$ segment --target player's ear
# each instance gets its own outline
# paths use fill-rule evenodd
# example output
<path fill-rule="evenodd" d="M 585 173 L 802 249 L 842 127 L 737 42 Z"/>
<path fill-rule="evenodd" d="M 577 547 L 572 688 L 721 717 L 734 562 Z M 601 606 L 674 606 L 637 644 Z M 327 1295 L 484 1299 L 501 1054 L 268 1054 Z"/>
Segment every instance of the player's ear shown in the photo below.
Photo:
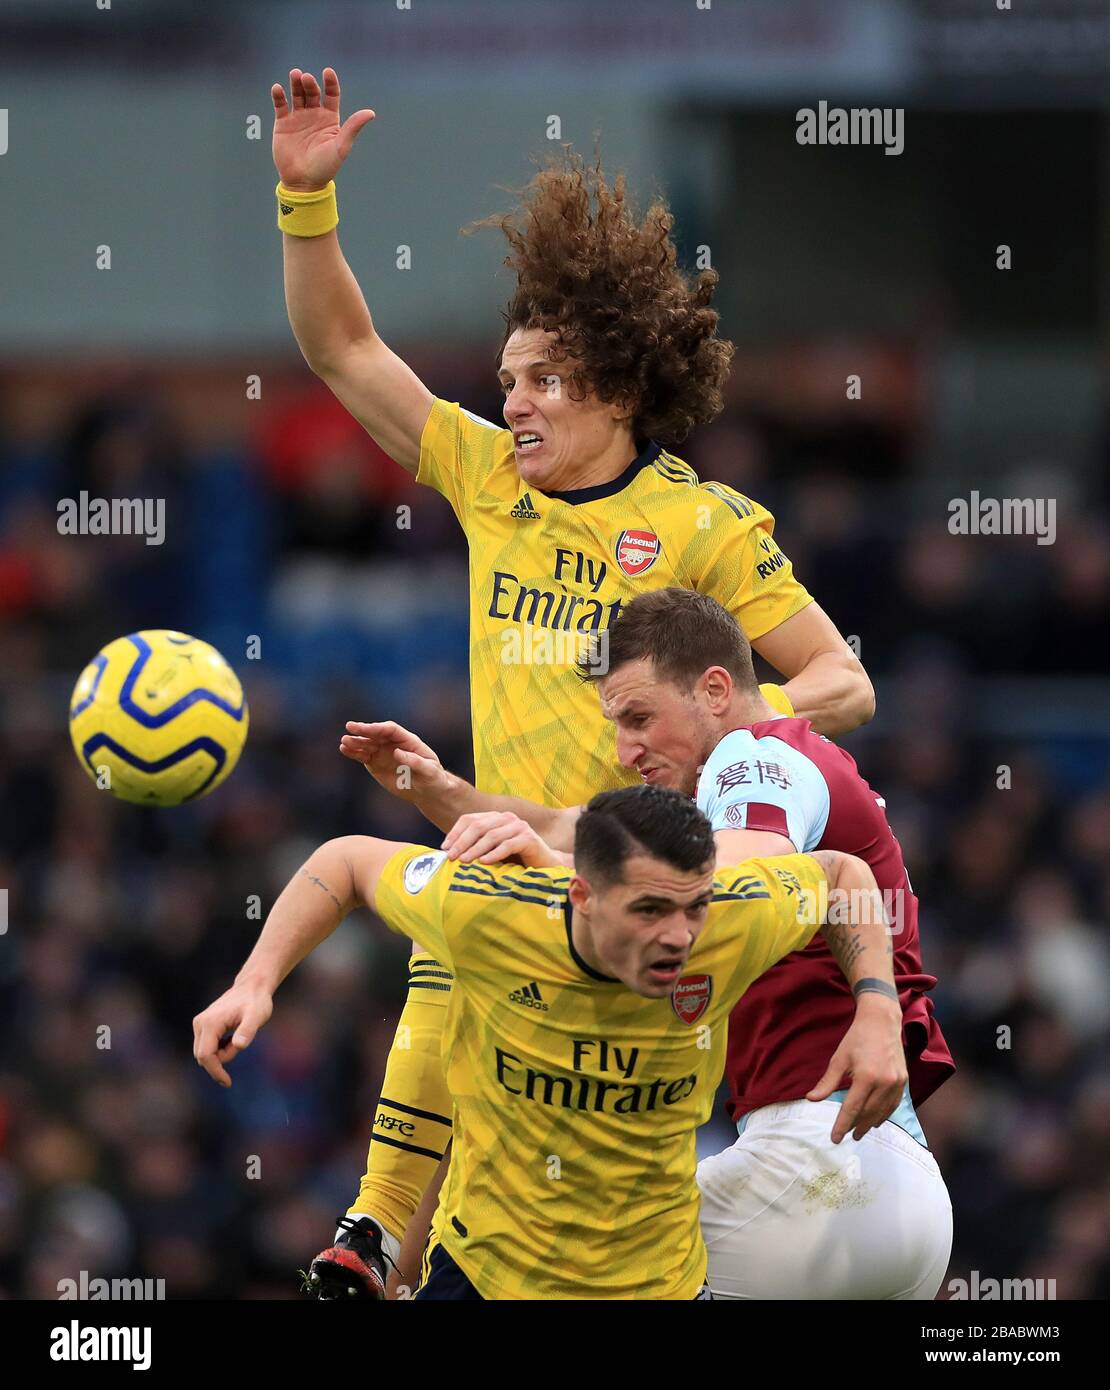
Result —
<path fill-rule="evenodd" d="M 584 878 L 576 874 L 572 877 L 568 886 L 568 896 L 573 911 L 589 910 L 592 895 L 590 886 Z"/>
<path fill-rule="evenodd" d="M 627 425 L 630 429 L 634 429 L 634 423 L 638 408 L 638 401 L 633 397 L 622 396 L 612 403 L 611 408 L 614 420 L 619 424 Z"/>
<path fill-rule="evenodd" d="M 714 709 L 723 708 L 727 705 L 733 693 L 734 683 L 730 674 L 724 667 L 714 666 L 707 669 L 699 679 L 698 688 L 704 692 L 710 704 Z"/>

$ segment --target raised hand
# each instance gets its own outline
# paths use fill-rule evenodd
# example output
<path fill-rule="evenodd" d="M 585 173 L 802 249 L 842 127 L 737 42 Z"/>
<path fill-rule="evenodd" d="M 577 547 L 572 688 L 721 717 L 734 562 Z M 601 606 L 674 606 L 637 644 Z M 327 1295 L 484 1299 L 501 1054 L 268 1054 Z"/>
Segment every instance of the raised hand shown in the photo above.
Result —
<path fill-rule="evenodd" d="M 290 70 L 290 100 L 281 84 L 274 84 L 271 91 L 275 114 L 272 150 L 275 164 L 282 184 L 292 191 L 315 191 L 323 188 L 333 179 L 348 155 L 360 130 L 376 117 L 373 110 L 361 108 L 340 124 L 340 84 L 335 70 L 329 67 L 323 70 L 323 92 L 313 76 L 298 69 Z"/>
<path fill-rule="evenodd" d="M 414 734 L 392 721 L 367 723 L 358 721 L 349 721 L 340 742 L 340 752 L 350 760 L 361 763 L 384 789 L 403 800 L 419 802 L 421 795 L 441 790 L 449 780 L 436 753 Z"/>

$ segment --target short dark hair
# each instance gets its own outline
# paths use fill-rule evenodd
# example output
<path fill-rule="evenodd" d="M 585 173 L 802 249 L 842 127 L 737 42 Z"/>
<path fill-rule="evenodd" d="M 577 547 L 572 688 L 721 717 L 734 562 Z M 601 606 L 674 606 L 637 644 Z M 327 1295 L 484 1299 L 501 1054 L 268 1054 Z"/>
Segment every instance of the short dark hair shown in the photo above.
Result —
<path fill-rule="evenodd" d="M 575 868 L 608 883 L 622 882 L 625 861 L 637 853 L 646 854 L 682 871 L 697 871 L 715 858 L 715 843 L 710 823 L 693 800 L 672 789 L 643 785 L 602 792 L 594 796 L 576 821 L 574 850 Z"/>
<path fill-rule="evenodd" d="M 650 657 L 659 676 L 676 681 L 687 689 L 712 665 L 725 668 L 742 691 L 754 692 L 757 686 L 750 646 L 745 634 L 731 614 L 711 596 L 672 586 L 642 594 L 623 606 L 616 620 L 578 664 L 578 672 L 583 681 L 596 682 L 629 661 Z"/>

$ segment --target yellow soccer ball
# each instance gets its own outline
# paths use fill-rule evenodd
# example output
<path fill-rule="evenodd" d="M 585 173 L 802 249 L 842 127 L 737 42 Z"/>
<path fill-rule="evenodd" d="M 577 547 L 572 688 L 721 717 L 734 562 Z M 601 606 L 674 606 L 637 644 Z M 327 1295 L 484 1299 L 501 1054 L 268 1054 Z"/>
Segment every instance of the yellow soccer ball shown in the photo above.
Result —
<path fill-rule="evenodd" d="M 173 630 L 146 630 L 121 637 L 105 646 L 82 672 L 71 697 L 69 719 L 71 740 L 80 762 L 98 787 L 127 802 L 170 807 L 208 794 L 226 779 L 239 759 L 248 731 L 248 709 L 238 677 L 220 653 L 208 643 Z"/>

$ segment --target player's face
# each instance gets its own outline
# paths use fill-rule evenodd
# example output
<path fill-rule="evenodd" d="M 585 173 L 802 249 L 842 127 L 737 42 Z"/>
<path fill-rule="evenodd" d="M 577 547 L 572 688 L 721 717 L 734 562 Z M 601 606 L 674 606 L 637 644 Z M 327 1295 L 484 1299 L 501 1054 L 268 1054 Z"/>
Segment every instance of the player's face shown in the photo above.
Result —
<path fill-rule="evenodd" d="M 604 715 L 615 724 L 618 760 L 622 766 L 637 770 L 645 783 L 668 787 L 692 796 L 696 790 L 698 774 L 720 736 L 707 699 L 704 678 L 689 689 L 655 675 L 654 663 L 648 658 L 625 663 L 597 683 Z"/>
<path fill-rule="evenodd" d="M 568 388 L 574 370 L 582 365 L 574 358 L 552 363 L 546 353 L 558 340 L 556 334 L 539 329 L 516 329 L 506 342 L 498 375 L 505 396 L 504 417 L 513 434 L 516 461 L 521 480 L 548 491 L 569 490 L 589 484 L 591 467 L 619 444 L 619 435 L 628 433 L 628 425 L 620 423 L 621 410 L 615 404 L 603 404 L 590 392 L 582 400 L 572 399 Z"/>
<path fill-rule="evenodd" d="M 647 855 L 634 855 L 625 862 L 623 881 L 595 890 L 581 878 L 571 881 L 571 900 L 575 911 L 586 919 L 592 965 L 602 973 L 621 980 L 629 988 L 646 997 L 668 997 L 682 973 L 696 939 L 704 927 L 711 896 L 714 866 L 712 861 L 700 870 L 683 871 Z"/>

